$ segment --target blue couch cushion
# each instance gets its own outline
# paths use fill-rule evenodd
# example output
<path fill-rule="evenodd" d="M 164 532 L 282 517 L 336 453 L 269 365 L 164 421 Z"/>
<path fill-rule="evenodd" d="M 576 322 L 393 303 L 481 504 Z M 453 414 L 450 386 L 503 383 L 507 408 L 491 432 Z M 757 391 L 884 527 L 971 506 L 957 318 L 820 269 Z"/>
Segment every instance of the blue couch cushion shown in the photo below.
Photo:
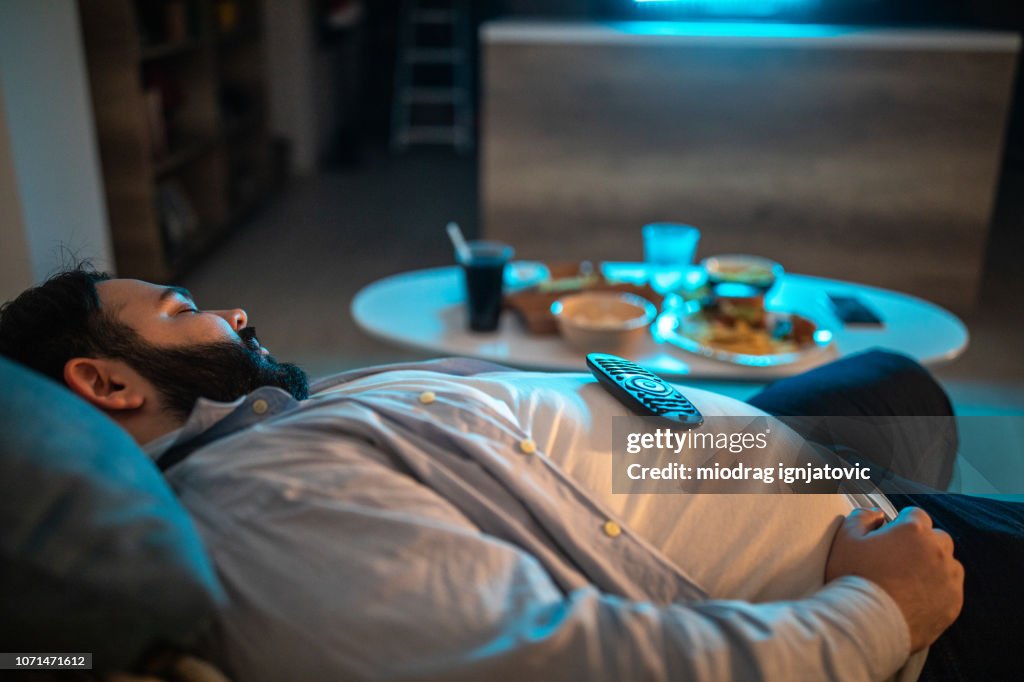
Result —
<path fill-rule="evenodd" d="M 127 669 L 157 642 L 186 647 L 208 622 L 224 595 L 192 522 L 151 461 L 117 424 L 59 384 L 0 357 L 0 587 L 0 639 L 6 652 L 93 652 L 95 668 L 102 670 Z"/>

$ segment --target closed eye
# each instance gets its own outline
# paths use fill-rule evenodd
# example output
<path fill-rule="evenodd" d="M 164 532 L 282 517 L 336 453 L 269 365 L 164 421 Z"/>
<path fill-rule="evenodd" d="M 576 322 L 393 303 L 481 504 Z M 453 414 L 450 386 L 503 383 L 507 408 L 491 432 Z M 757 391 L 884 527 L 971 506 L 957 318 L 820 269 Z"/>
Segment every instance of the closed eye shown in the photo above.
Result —
<path fill-rule="evenodd" d="M 197 308 L 193 307 L 184 307 L 186 308 L 179 309 L 176 314 L 182 314 L 186 313 L 195 314 L 201 312 Z"/>

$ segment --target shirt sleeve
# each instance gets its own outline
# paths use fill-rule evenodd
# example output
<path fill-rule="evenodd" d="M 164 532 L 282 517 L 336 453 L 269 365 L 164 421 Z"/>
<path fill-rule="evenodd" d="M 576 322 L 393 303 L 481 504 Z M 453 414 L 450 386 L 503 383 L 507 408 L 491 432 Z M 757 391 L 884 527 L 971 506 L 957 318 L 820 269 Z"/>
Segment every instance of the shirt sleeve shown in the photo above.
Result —
<path fill-rule="evenodd" d="M 506 680 L 538 679 L 637 680 L 882 680 L 892 675 L 909 655 L 909 633 L 897 606 L 878 586 L 858 577 L 842 577 L 805 600 L 759 604 L 729 601 L 658 605 L 621 599 L 584 584 L 566 592 L 558 589 L 538 562 L 519 548 L 480 532 L 443 499 L 404 476 L 382 477 L 368 469 L 362 474 L 346 469 L 345 496 L 329 476 L 307 477 L 301 488 L 268 472 L 255 478 L 217 477 L 182 488 L 182 500 L 194 516 L 231 599 L 202 648 L 234 678 L 257 682 L 286 679 Z"/>

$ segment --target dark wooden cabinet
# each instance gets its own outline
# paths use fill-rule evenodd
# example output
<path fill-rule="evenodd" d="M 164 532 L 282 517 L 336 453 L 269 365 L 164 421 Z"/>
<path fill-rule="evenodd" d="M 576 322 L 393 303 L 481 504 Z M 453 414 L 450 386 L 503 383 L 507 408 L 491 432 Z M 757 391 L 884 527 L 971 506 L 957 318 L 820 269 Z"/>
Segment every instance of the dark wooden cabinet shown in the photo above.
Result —
<path fill-rule="evenodd" d="M 116 266 L 119 275 L 167 282 L 192 265 L 255 207 L 270 185 L 270 149 L 263 44 L 263 8 L 260 0 L 78 0 Z"/>

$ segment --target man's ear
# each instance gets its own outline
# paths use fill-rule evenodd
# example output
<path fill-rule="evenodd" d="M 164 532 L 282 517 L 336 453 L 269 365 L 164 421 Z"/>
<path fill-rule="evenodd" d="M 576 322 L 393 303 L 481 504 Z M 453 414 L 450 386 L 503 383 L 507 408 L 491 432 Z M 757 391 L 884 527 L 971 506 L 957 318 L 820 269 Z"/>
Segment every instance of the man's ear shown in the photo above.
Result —
<path fill-rule="evenodd" d="M 139 409 L 145 402 L 143 379 L 122 361 L 103 358 L 88 358 L 83 357 L 70 359 L 64 366 L 64 381 L 72 391 L 97 407 L 106 411 L 117 411 Z"/>

